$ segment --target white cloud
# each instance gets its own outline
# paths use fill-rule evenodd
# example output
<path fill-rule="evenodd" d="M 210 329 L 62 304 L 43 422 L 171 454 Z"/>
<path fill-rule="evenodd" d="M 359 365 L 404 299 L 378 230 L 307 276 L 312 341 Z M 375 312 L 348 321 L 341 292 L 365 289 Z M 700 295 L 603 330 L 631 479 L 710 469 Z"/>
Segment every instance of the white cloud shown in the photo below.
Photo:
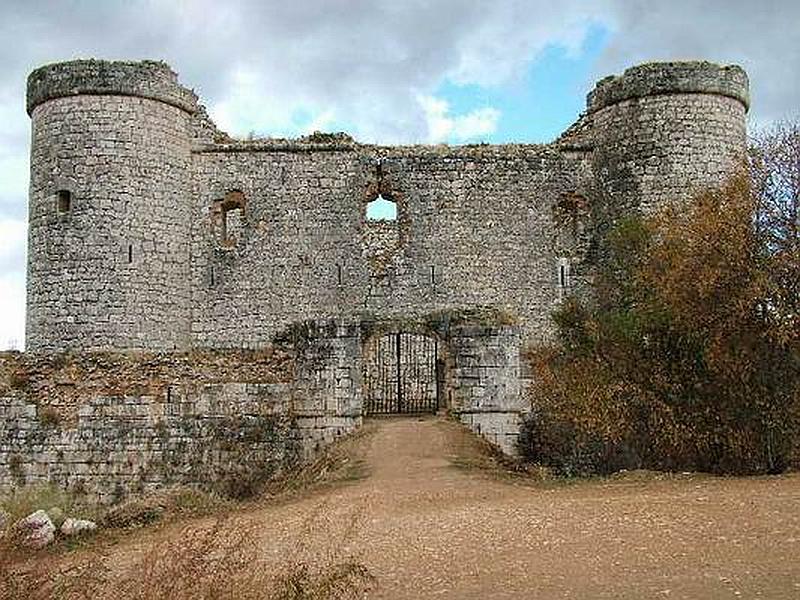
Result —
<path fill-rule="evenodd" d="M 454 114 L 438 91 L 445 82 L 501 87 L 521 82 L 530 65 L 549 47 L 557 46 L 578 54 L 591 27 L 599 25 L 613 31 L 592 76 L 599 78 L 645 60 L 695 58 L 741 63 L 751 75 L 754 121 L 761 123 L 795 113 L 800 90 L 800 3 L 795 0 L 675 0 L 667 3 L 650 0 L 562 0 L 555 4 L 547 0 L 438 0 L 434 2 L 407 2 L 395 0 L 305 0 L 297 3 L 272 0 L 92 2 L 63 1 L 46 5 L 28 0 L 3 0 L 0 38 L 13 41 L 0 47 L 0 219 L 25 219 L 29 122 L 24 111 L 25 78 L 32 69 L 44 63 L 83 57 L 167 60 L 179 73 L 182 83 L 195 88 L 220 127 L 236 134 L 292 135 L 344 123 L 355 138 L 367 142 L 393 143 L 479 140 L 496 129 L 501 114 L 490 106 L 464 114 Z M 0 277 L 13 279 L 19 293 L 24 269 L 24 245 L 3 239 Z M 5 319 L 22 314 L 23 294 L 17 293 L 13 305 L 3 304 Z M 2 302 L 10 302 L 10 293 L 1 288 Z"/>
<path fill-rule="evenodd" d="M 589 28 L 594 24 L 607 24 L 609 18 L 604 7 L 607 1 L 588 3 L 583 0 L 561 0 L 557 5 L 547 2 L 527 1 L 497 2 L 484 12 L 481 21 L 459 39 L 457 61 L 447 74 L 450 79 L 460 84 L 502 85 L 524 74 L 527 67 L 537 56 L 549 46 L 563 47 L 571 55 L 578 54 Z"/>
<path fill-rule="evenodd" d="M 434 143 L 450 141 L 462 142 L 479 140 L 493 133 L 496 129 L 501 113 L 497 109 L 490 107 L 480 108 L 463 115 L 450 115 L 450 105 L 445 100 L 432 96 L 419 95 L 418 100 L 424 111 L 428 128 L 427 141 Z"/>
<path fill-rule="evenodd" d="M 634 64 L 647 61 L 666 60 L 707 59 L 715 62 L 741 64 L 750 76 L 752 103 L 751 116 L 757 123 L 795 116 L 800 96 L 800 44 L 800 3 L 795 0 L 710 0 L 703 2 L 692 0 L 673 0 L 669 2 L 626 1 L 617 0 L 609 4 L 608 23 L 614 30 L 596 70 L 599 76 L 620 71 Z"/>
<path fill-rule="evenodd" d="M 24 273 L 17 271 L 0 272 L 0 350 L 7 349 L 22 349 L 24 344 L 25 312 L 25 282 Z"/>
<path fill-rule="evenodd" d="M 0 350 L 7 349 L 22 349 L 24 342 L 25 314 L 25 261 L 27 246 L 27 224 L 25 220 L 4 218 L 0 214 Z"/>
<path fill-rule="evenodd" d="M 308 134 L 319 131 L 326 131 L 335 120 L 335 111 L 330 109 L 320 113 L 304 126 L 303 133 Z"/>
<path fill-rule="evenodd" d="M 10 259 L 15 259 L 24 256 L 27 240 L 27 220 L 19 219 L 4 218 L 0 215 L 0 266 Z"/>

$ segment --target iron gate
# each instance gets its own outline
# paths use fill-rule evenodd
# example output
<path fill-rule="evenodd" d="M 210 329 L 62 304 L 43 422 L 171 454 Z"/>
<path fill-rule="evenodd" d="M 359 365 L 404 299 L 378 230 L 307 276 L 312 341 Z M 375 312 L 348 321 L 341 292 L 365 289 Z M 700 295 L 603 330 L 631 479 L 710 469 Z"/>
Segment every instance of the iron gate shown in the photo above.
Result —
<path fill-rule="evenodd" d="M 395 332 L 371 339 L 365 349 L 364 396 L 364 414 L 394 414 L 434 412 L 438 409 L 439 383 L 441 367 L 438 361 L 437 339 L 425 335 L 401 332 Z"/>

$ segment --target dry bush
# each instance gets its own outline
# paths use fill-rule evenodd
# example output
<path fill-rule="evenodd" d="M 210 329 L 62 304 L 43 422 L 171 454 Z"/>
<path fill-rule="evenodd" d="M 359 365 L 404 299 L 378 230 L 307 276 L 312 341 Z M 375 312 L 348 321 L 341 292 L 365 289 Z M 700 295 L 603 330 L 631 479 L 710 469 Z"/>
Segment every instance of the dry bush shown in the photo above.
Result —
<path fill-rule="evenodd" d="M 564 474 L 606 473 L 621 468 L 696 470 L 729 473 L 778 473 L 790 466 L 800 430 L 800 314 L 797 309 L 800 274 L 797 209 L 800 192 L 800 128 L 794 128 L 791 148 L 785 137 L 768 150 L 720 189 L 707 191 L 686 204 L 668 207 L 652 218 L 632 217 L 620 220 L 604 241 L 608 251 L 597 266 L 593 303 L 566 302 L 555 316 L 563 345 L 559 348 L 531 354 L 535 377 L 532 395 L 533 412 L 526 424 L 521 450 L 531 459 Z M 777 165 L 795 172 L 774 174 L 776 155 L 781 158 Z"/>
<path fill-rule="evenodd" d="M 276 585 L 269 597 L 276 600 L 288 600 L 345 599 L 362 597 L 362 593 L 372 588 L 373 577 L 366 567 L 352 559 L 348 559 L 343 562 L 336 563 L 323 568 L 313 568 L 307 563 L 296 563 L 276 579 Z"/>
<path fill-rule="evenodd" d="M 194 598 L 234 598 L 232 586 L 237 576 L 248 568 L 255 569 L 256 561 L 256 549 L 252 542 L 256 535 L 256 525 L 244 526 L 226 518 L 219 518 L 209 527 L 187 526 L 175 537 L 147 551 L 141 559 L 130 568 L 122 578 L 114 581 L 114 587 L 119 598 L 136 598 L 180 600 Z"/>
<path fill-rule="evenodd" d="M 44 407 L 39 409 L 38 414 L 39 421 L 42 426 L 46 428 L 56 428 L 60 426 L 62 421 L 62 418 L 60 414 L 55 408 L 49 407 Z"/>
<path fill-rule="evenodd" d="M 100 520 L 103 527 L 121 529 L 146 525 L 160 520 L 165 511 L 163 499 L 155 496 L 146 496 L 125 501 L 107 510 Z"/>
<path fill-rule="evenodd" d="M 12 390 L 22 390 L 28 387 L 31 379 L 29 373 L 22 367 L 12 370 L 8 377 L 7 387 Z"/>
<path fill-rule="evenodd" d="M 358 597 L 373 585 L 373 578 L 366 568 L 351 556 L 343 556 L 340 549 L 354 530 L 357 517 L 347 520 L 338 536 L 331 521 L 325 517 L 328 507 L 323 502 L 308 520 L 288 560 L 273 569 L 261 555 L 260 550 L 266 542 L 259 537 L 258 523 L 230 517 L 221 517 L 208 527 L 188 526 L 173 539 L 162 543 L 151 549 L 127 571 L 123 578 L 114 581 L 115 597 L 178 600 L 198 598 L 202 599 L 337 600 Z M 331 534 L 325 537 L 330 545 L 322 550 L 311 545 L 312 533 L 323 529 Z"/>
<path fill-rule="evenodd" d="M 328 502 L 320 502 L 306 522 L 298 540 L 294 554 L 289 562 L 282 567 L 272 579 L 269 596 L 270 600 L 306 600 L 321 599 L 340 600 L 360 598 L 375 585 L 375 577 L 355 556 L 343 554 L 342 550 L 353 538 L 363 513 L 363 508 L 356 507 L 347 518 L 335 523 Z M 318 537 L 321 530 L 327 543 L 321 550 L 312 543 L 315 532 Z"/>
<path fill-rule="evenodd" d="M 108 579 L 108 572 L 104 556 L 95 551 L 89 551 L 68 561 L 64 561 L 46 551 L 33 552 L 22 548 L 11 532 L 7 532 L 0 540 L 0 600 L 51 600 L 55 598 L 66 600 L 92 600 L 103 597 Z"/>

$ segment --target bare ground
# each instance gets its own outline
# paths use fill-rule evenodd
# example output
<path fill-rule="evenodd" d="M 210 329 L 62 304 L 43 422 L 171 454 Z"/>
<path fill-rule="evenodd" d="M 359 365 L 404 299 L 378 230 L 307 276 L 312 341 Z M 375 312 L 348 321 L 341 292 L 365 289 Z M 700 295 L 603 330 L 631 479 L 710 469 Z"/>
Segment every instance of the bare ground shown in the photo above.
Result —
<path fill-rule="evenodd" d="M 800 598 L 800 475 L 764 478 L 660 477 L 648 474 L 574 483 L 538 482 L 503 472 L 486 453 L 482 444 L 456 424 L 439 418 L 382 420 L 369 423 L 364 434 L 345 442 L 351 464 L 361 466 L 346 473 L 362 475 L 280 502 L 257 505 L 234 516 L 248 526 L 256 526 L 266 569 L 276 568 L 300 557 L 310 562 L 352 556 L 369 568 L 377 583 L 368 598 Z M 118 566 L 170 536 L 180 536 L 181 526 L 171 525 L 119 540 L 109 551 Z"/>

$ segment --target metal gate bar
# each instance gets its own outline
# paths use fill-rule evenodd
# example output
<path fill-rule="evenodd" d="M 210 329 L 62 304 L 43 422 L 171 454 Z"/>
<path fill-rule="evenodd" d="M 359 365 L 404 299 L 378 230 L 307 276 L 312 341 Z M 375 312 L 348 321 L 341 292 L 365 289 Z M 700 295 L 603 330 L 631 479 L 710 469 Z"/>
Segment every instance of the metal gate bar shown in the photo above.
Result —
<path fill-rule="evenodd" d="M 364 400 L 364 414 L 401 414 L 435 412 L 438 408 L 438 373 L 437 368 L 438 348 L 437 339 L 425 335 L 403 332 L 393 332 L 374 339 L 365 348 L 364 375 L 365 391 Z"/>

